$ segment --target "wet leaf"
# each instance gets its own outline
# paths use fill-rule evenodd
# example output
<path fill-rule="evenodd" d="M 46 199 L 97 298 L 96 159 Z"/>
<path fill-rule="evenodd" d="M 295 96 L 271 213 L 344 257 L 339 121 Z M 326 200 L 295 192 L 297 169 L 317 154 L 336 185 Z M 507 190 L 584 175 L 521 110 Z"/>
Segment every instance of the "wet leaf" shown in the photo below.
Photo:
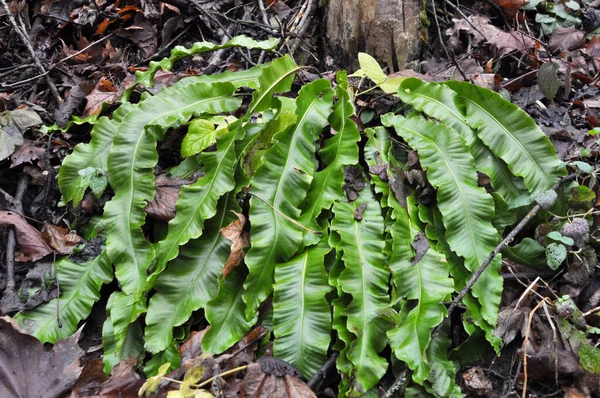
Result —
<path fill-rule="evenodd" d="M 549 39 L 548 45 L 548 49 L 551 53 L 556 54 L 561 51 L 571 51 L 577 49 L 585 44 L 585 36 L 584 32 L 580 31 L 573 27 L 567 27 L 557 26 L 556 30 Z"/>
<path fill-rule="evenodd" d="M 68 393 L 81 373 L 80 358 L 84 353 L 77 344 L 80 332 L 76 333 L 68 339 L 57 342 L 51 350 L 47 351 L 42 343 L 35 338 L 21 331 L 19 326 L 10 317 L 2 317 L 0 321 L 0 380 L 0 397 L 32 397 L 59 398 Z"/>

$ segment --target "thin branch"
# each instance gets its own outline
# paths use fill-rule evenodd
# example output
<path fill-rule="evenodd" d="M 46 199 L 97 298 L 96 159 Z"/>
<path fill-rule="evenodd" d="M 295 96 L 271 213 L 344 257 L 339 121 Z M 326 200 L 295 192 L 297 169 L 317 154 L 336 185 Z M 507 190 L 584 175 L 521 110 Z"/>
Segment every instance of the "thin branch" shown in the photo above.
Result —
<path fill-rule="evenodd" d="M 3 8 L 8 17 L 11 24 L 21 39 L 21 40 L 29 52 L 35 64 L 38 69 L 44 76 L 47 84 L 55 98 L 58 102 L 62 102 L 63 100 L 58 91 L 56 87 L 47 74 L 46 70 L 36 55 L 30 40 L 27 36 L 25 31 L 21 28 L 17 22 L 5 0 L 0 0 L 0 4 Z"/>
<path fill-rule="evenodd" d="M 53 64 L 46 70 L 42 73 L 37 75 L 14 83 L 6 84 L 1 85 L 4 88 L 12 88 L 37 79 L 43 77 L 47 77 L 50 72 L 59 65 L 76 56 L 84 52 L 93 46 L 109 38 L 114 35 L 114 32 L 108 35 L 101 38 L 89 44 L 89 45 L 82 49 L 60 60 Z M 0 0 L 1 1 L 5 0 Z"/>
<path fill-rule="evenodd" d="M 334 366 L 337 359 L 339 355 L 338 353 L 333 353 L 332 355 L 325 363 L 315 374 L 308 382 L 307 385 L 311 390 L 315 389 L 319 383 L 325 380 L 330 368 Z"/>
<path fill-rule="evenodd" d="M 458 295 L 453 299 L 448 308 L 448 318 L 460 301 L 471 289 L 499 252 L 517 236 L 517 235 L 528 223 L 541 209 L 540 205 L 536 204 L 508 235 L 496 247 L 473 275 Z M 556 190 L 565 183 L 574 180 L 577 176 L 577 174 L 573 173 L 559 180 L 551 189 Z"/>

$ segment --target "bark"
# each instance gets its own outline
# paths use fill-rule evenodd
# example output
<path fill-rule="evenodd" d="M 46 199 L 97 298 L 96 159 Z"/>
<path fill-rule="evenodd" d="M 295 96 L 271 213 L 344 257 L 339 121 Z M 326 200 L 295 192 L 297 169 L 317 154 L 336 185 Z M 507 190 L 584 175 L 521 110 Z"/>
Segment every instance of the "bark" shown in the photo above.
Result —
<path fill-rule="evenodd" d="M 405 68 L 406 64 L 418 57 L 420 49 L 421 19 L 422 4 L 421 0 L 328 0 L 324 18 L 325 28 L 324 45 L 327 64 L 333 64 L 345 67 L 352 71 L 358 68 L 357 56 L 358 52 L 365 52 L 373 56 L 385 66 L 390 67 L 390 72 Z"/>

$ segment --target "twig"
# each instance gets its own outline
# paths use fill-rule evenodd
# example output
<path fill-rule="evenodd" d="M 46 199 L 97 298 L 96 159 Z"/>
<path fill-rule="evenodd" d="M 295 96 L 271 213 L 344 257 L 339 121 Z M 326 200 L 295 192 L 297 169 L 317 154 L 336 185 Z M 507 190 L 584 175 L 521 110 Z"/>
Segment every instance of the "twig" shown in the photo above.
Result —
<path fill-rule="evenodd" d="M 9 227 L 6 245 L 5 266 L 6 264 L 6 285 L 2 300 L 2 312 L 8 312 L 4 310 L 5 303 L 10 303 L 13 298 L 16 297 L 14 268 L 15 264 L 16 233 L 14 228 Z M 10 209 L 21 214 L 23 210 L 22 199 L 26 190 L 28 181 L 27 175 L 23 174 L 19 177 L 15 195 L 12 199 Z"/>
<path fill-rule="evenodd" d="M 524 378 L 523 383 L 522 398 L 526 398 L 527 386 L 528 381 L 527 362 L 527 349 L 531 327 L 532 320 L 535 313 L 544 302 L 549 298 L 545 298 L 539 302 L 529 314 L 528 321 L 528 325 L 524 339 L 523 347 L 524 351 L 523 356 L 523 364 Z"/>
<path fill-rule="evenodd" d="M 467 77 L 458 63 L 454 55 L 454 52 L 450 53 L 446 46 L 444 42 L 444 38 L 443 38 L 437 13 L 436 8 L 435 0 L 432 0 L 432 4 L 434 17 L 437 29 L 440 42 L 447 56 L 450 58 L 465 81 L 469 81 Z"/>
<path fill-rule="evenodd" d="M 550 325 L 553 332 L 554 354 L 555 377 L 555 386 L 558 386 L 558 358 L 557 335 L 557 331 L 555 326 L 552 320 L 546 304 L 545 299 L 542 303 L 542 307 Z"/>
<path fill-rule="evenodd" d="M 54 84 L 46 73 L 46 71 L 44 67 L 36 55 L 32 45 L 24 30 L 19 26 L 5 0 L 0 0 L 0 4 L 1 4 L 8 17 L 11 24 L 21 39 L 21 40 L 29 52 L 36 66 L 41 73 L 46 75 L 44 76 L 47 84 L 55 98 L 59 102 L 63 102 L 63 100 Z"/>
<path fill-rule="evenodd" d="M 540 211 L 541 207 L 539 204 L 536 204 L 519 223 L 494 249 L 469 280 L 466 285 L 457 296 L 453 299 L 448 308 L 448 317 L 449 317 L 460 301 L 471 289 L 499 252 L 516 237 L 516 236 L 536 214 Z M 577 176 L 576 172 L 559 180 L 551 189 L 556 190 L 565 183 L 574 180 Z"/>
<path fill-rule="evenodd" d="M 338 353 L 334 353 L 307 383 L 307 387 L 314 391 L 318 384 L 323 381 L 326 377 L 331 367 L 333 367 L 339 355 Z"/>
<path fill-rule="evenodd" d="M 60 60 L 53 64 L 46 70 L 42 73 L 32 77 L 14 83 L 6 84 L 1 85 L 4 88 L 8 88 L 15 87 L 42 77 L 47 77 L 50 72 L 59 65 L 76 56 L 84 52 L 93 46 L 107 39 L 114 35 L 114 31 L 108 35 L 101 38 L 89 44 L 89 45 L 82 49 Z M 1 1 L 5 0 L 0 0 Z"/>
<path fill-rule="evenodd" d="M 263 1 L 264 0 L 257 0 L 257 1 L 263 22 L 266 26 L 270 26 L 269 25 L 268 17 L 266 11 Z"/>
<path fill-rule="evenodd" d="M 270 208 L 279 215 L 298 227 L 311 233 L 319 235 L 322 235 L 322 231 L 316 231 L 308 228 L 304 226 L 297 221 L 284 214 L 267 202 L 265 200 L 254 194 L 250 193 L 250 195 L 256 198 L 262 202 Z"/>
<path fill-rule="evenodd" d="M 308 28 L 309 24 L 307 23 L 313 12 L 315 8 L 315 4 L 314 0 L 308 0 L 308 2 L 304 14 L 295 29 L 293 29 L 289 34 L 295 34 L 296 38 L 295 42 L 291 45 L 290 52 L 292 56 L 296 50 L 301 42 L 301 38 L 305 33 Z"/>
<path fill-rule="evenodd" d="M 385 392 L 384 397 L 385 398 L 389 398 L 393 396 L 399 390 L 404 388 L 406 383 L 407 383 L 407 376 L 406 378 L 407 371 L 405 370 L 401 372 L 401 373 L 396 379 L 395 381 L 389 389 Z"/>

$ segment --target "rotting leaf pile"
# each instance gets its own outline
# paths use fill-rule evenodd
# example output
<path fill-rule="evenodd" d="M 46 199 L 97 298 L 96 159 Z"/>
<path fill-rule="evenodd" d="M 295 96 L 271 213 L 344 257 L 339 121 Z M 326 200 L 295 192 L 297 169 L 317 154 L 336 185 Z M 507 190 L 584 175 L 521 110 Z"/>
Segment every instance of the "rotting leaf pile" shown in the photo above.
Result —
<path fill-rule="evenodd" d="M 245 71 L 188 77 L 152 96 L 145 96 L 137 103 L 124 102 L 110 117 L 103 117 L 95 124 L 89 144 L 79 144 L 60 169 L 59 182 L 64 201 L 77 209 L 90 183 L 89 172 L 100 178 L 105 175 L 114 194 L 103 210 L 105 250 L 72 273 L 74 262 L 62 259 L 56 268 L 61 287 L 59 306 L 63 327 L 57 327 L 55 301 L 19 314 L 16 319 L 43 342 L 54 342 L 71 334 L 89 314 L 102 286 L 116 276 L 120 289 L 110 296 L 103 333 L 105 370 L 110 369 L 123 358 L 138 357 L 146 350 L 154 355 L 145 369 L 152 374 L 164 362 L 178 363 L 178 346 L 201 308 L 211 326 L 202 342 L 203 350 L 217 355 L 239 341 L 257 323 L 260 305 L 272 296 L 273 355 L 294 365 L 308 379 L 325 363 L 330 349 L 340 353 L 336 366 L 342 378 L 339 394 L 360 395 L 375 387 L 391 364 L 382 352 L 389 344 L 394 356 L 411 370 L 412 380 L 440 397 L 461 391 L 455 383 L 455 369 L 447 354 L 450 342 L 445 326 L 434 337 L 431 330 L 444 322 L 447 312 L 443 303 L 460 290 L 500 240 L 500 232 L 494 225 L 496 207 L 510 208 L 551 187 L 565 171 L 547 138 L 526 114 L 494 92 L 462 82 L 428 83 L 413 78 L 393 82 L 402 101 L 413 108 L 411 113 L 383 115 L 382 126 L 364 130 L 364 151 L 359 149 L 361 135 L 354 121 L 353 93 L 343 70 L 337 73 L 335 86 L 323 78 L 302 86 L 296 98 L 280 95 L 289 91 L 299 68 L 288 55 Z M 189 123 L 208 126 L 195 140 L 205 140 L 200 152 L 189 150 L 181 164 L 166 171 L 173 177 L 185 178 L 197 172 L 201 177 L 181 187 L 174 216 L 166 225 L 146 220 L 145 208 L 155 195 L 155 167 L 159 159 L 157 145 L 171 129 L 184 133 Z M 498 349 L 500 340 L 493 336 L 502 289 L 499 254 L 463 301 L 468 311 L 462 317 L 468 335 L 481 328 L 489 342 Z M 421 166 L 436 191 L 435 198 L 425 205 L 405 178 L 407 153 L 402 140 L 418 153 Z M 170 59 L 153 65 L 138 80 L 149 85 L 157 68 L 170 68 L 175 58 L 221 47 L 200 42 L 193 50 L 175 49 Z M 220 232 L 243 222 L 242 213 L 248 220 L 249 247 L 241 262 L 240 241 Z M 226 44 L 268 50 L 276 44 L 239 37 Z M 493 193 L 478 185 L 477 171 L 489 175 Z M 251 100 L 239 94 L 241 89 L 253 89 Z"/>

